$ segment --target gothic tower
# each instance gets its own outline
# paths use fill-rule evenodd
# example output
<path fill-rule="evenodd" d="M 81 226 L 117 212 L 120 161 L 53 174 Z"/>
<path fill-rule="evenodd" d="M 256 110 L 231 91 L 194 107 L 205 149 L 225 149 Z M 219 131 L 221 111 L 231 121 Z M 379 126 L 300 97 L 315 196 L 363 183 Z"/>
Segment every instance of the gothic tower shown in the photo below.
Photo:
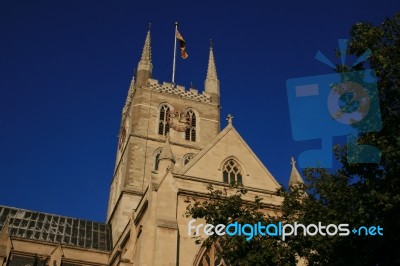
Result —
<path fill-rule="evenodd" d="M 152 78 L 151 41 L 151 33 L 148 31 L 140 61 L 139 61 L 136 74 L 132 80 L 122 114 L 117 155 L 114 173 L 112 180 L 108 207 L 107 222 L 111 224 L 114 243 L 118 239 L 122 231 L 128 222 L 132 212 L 136 207 L 142 197 L 145 190 L 150 181 L 151 172 L 158 169 L 162 148 L 167 138 L 175 154 L 175 169 L 179 169 L 216 137 L 220 130 L 219 81 L 217 75 L 212 47 L 210 49 L 208 67 L 205 83 L 205 89 L 203 93 L 199 93 L 196 89 L 191 88 L 187 90 L 181 86 L 165 82 L 161 84 Z"/>
<path fill-rule="evenodd" d="M 208 65 L 204 85 L 204 89 L 201 93 L 193 88 L 186 89 L 181 86 L 167 82 L 161 83 L 152 78 L 151 35 L 148 31 L 136 74 L 132 80 L 122 115 L 114 174 L 112 179 L 108 209 L 107 222 L 112 232 L 112 249 L 109 259 L 109 265 L 216 265 L 216 260 L 206 264 L 207 258 L 215 257 L 213 251 L 199 248 L 188 233 L 188 223 L 191 217 L 186 217 L 187 198 L 207 194 L 209 185 L 228 190 L 232 181 L 248 189 L 248 200 L 257 196 L 267 199 L 265 203 L 272 215 L 282 200 L 274 194 L 276 189 L 280 187 L 274 178 L 242 138 L 233 126 L 233 116 L 228 116 L 228 124 L 221 131 L 220 110 L 220 86 L 215 63 L 213 47 L 209 50 Z"/>

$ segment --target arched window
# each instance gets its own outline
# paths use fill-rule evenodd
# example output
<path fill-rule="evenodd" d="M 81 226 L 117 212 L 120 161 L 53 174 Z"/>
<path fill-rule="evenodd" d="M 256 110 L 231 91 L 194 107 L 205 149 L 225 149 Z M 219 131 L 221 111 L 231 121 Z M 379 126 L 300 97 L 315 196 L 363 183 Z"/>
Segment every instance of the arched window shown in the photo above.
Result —
<path fill-rule="evenodd" d="M 163 148 L 159 148 L 155 150 L 154 155 L 153 169 L 156 170 L 158 170 L 159 163 L 159 159 L 162 149 Z"/>
<path fill-rule="evenodd" d="M 193 153 L 189 153 L 185 155 L 184 154 L 183 161 L 183 165 L 186 165 L 195 155 Z"/>
<path fill-rule="evenodd" d="M 194 265 L 199 266 L 230 266 L 229 262 L 225 262 L 224 258 L 221 256 L 222 248 L 223 245 L 221 245 L 219 239 L 218 239 L 212 243 L 210 247 L 207 248 L 203 247 L 200 251 L 196 258 Z"/>
<path fill-rule="evenodd" d="M 185 139 L 191 141 L 195 142 L 196 140 L 196 123 L 197 123 L 196 119 L 196 115 L 194 111 L 190 109 L 190 110 L 187 111 L 185 115 L 186 117 L 186 121 L 189 126 L 186 130 L 185 133 Z"/>
<path fill-rule="evenodd" d="M 240 166 L 234 159 L 230 159 L 224 164 L 223 169 L 223 182 L 228 183 L 241 185 L 243 184 L 242 175 L 242 171 Z"/>
<path fill-rule="evenodd" d="M 158 134 L 163 135 L 167 135 L 167 134 L 169 131 L 168 117 L 170 110 L 169 106 L 165 104 L 164 104 L 160 106 L 159 115 L 159 119 Z"/>

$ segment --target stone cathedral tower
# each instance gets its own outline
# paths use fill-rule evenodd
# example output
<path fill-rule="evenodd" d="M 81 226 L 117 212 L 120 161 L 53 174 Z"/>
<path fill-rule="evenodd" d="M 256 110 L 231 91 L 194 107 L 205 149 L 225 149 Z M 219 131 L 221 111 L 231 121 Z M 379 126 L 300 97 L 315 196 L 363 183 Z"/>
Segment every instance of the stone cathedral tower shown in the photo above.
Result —
<path fill-rule="evenodd" d="M 183 216 L 186 206 L 184 202 L 187 196 L 206 192 L 209 184 L 228 186 L 229 182 L 235 181 L 249 188 L 252 194 L 268 195 L 271 206 L 279 206 L 279 199 L 272 194 L 279 185 L 233 127 L 231 115 L 228 119 L 228 125 L 221 132 L 220 109 L 220 88 L 212 46 L 209 51 L 208 66 L 203 93 L 190 87 L 188 90 L 181 86 L 165 82 L 161 83 L 152 78 L 151 43 L 150 30 L 147 35 L 136 75 L 131 83 L 122 115 L 116 164 L 110 192 L 107 221 L 111 228 L 114 248 L 111 255 L 110 264 L 117 265 L 118 261 L 124 261 L 139 265 L 212 265 L 216 259 L 212 251 L 201 251 L 187 233 L 188 219 Z M 202 261 L 208 256 L 209 263 Z"/>
<path fill-rule="evenodd" d="M 210 58 L 204 92 L 200 93 L 194 89 L 187 90 L 183 87 L 168 83 L 161 84 L 152 78 L 151 47 L 151 35 L 148 31 L 141 58 L 138 64 L 136 77 L 132 81 L 122 115 L 118 149 L 113 179 L 110 192 L 107 220 L 112 226 L 113 238 L 114 242 L 118 239 L 131 215 L 132 207 L 137 205 L 143 196 L 152 179 L 151 175 L 153 171 L 157 171 L 164 156 L 163 147 L 168 139 L 170 147 L 173 151 L 174 169 L 179 169 L 216 137 L 220 130 L 219 82 L 217 76 L 212 49 L 210 49 Z"/>
<path fill-rule="evenodd" d="M 274 194 L 279 184 L 234 128 L 231 114 L 227 119 L 227 124 L 222 130 L 220 115 L 220 86 L 212 46 L 209 51 L 208 66 L 202 92 L 192 88 L 186 89 L 181 86 L 165 82 L 161 83 L 152 77 L 151 35 L 148 31 L 145 41 L 142 55 L 137 67 L 137 72 L 131 82 L 122 114 L 114 173 L 111 182 L 106 224 L 102 223 L 4 206 L 0 206 L 0 266 L 39 265 L 67 266 L 160 265 L 194 265 L 199 266 L 226 265 L 215 251 L 221 248 L 217 243 L 207 250 L 197 245 L 188 233 L 188 223 L 190 219 L 184 216 L 187 204 L 185 200 L 191 196 L 202 196 L 208 192 L 208 186 L 212 184 L 215 188 L 228 188 L 231 182 L 235 182 L 247 189 L 246 197 L 250 200 L 256 195 L 264 199 L 267 212 L 275 213 L 282 200 Z M 303 181 L 292 159 L 292 171 L 289 183 L 293 185 Z"/>

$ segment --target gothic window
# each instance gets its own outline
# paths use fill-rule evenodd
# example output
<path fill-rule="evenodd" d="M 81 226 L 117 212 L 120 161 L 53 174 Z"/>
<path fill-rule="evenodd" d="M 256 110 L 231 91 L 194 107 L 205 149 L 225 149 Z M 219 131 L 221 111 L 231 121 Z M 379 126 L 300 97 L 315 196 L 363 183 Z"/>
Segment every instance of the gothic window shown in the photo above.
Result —
<path fill-rule="evenodd" d="M 165 104 L 162 104 L 159 111 L 159 121 L 158 130 L 158 134 L 163 135 L 167 135 L 167 134 L 169 131 L 168 117 L 170 110 L 169 106 Z"/>
<path fill-rule="evenodd" d="M 154 155 L 154 159 L 153 168 L 154 170 L 158 170 L 159 161 L 160 153 L 161 155 L 162 148 L 159 148 L 155 150 Z"/>
<path fill-rule="evenodd" d="M 242 171 L 239 165 L 235 160 L 231 159 L 230 159 L 224 164 L 223 169 L 223 182 L 228 183 L 242 185 Z"/>
<path fill-rule="evenodd" d="M 196 119 L 196 115 L 194 111 L 190 109 L 190 110 L 187 111 L 185 115 L 186 115 L 186 120 L 188 127 L 185 132 L 185 139 L 191 141 L 195 142 L 196 140 L 196 123 L 197 123 Z"/>
<path fill-rule="evenodd" d="M 220 254 L 222 251 L 222 246 L 224 245 L 221 245 L 219 240 L 218 240 L 213 243 L 212 244 L 209 248 L 201 250 L 200 251 L 201 256 L 196 259 L 195 265 L 198 266 L 230 266 L 230 264 L 224 260 L 222 256 Z"/>
<path fill-rule="evenodd" d="M 183 161 L 183 165 L 186 165 L 194 156 L 194 154 L 193 153 L 189 153 L 185 155 L 184 154 Z"/>

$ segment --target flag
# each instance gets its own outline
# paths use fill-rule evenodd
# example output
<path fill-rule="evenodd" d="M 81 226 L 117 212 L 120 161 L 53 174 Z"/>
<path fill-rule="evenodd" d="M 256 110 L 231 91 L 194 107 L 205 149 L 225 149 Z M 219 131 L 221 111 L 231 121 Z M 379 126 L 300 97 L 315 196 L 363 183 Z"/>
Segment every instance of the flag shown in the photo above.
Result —
<path fill-rule="evenodd" d="M 179 32 L 177 29 L 176 33 L 176 37 L 179 41 L 180 44 L 181 56 L 183 59 L 187 59 L 188 55 L 186 51 L 186 47 L 184 38 L 183 37 Z"/>

